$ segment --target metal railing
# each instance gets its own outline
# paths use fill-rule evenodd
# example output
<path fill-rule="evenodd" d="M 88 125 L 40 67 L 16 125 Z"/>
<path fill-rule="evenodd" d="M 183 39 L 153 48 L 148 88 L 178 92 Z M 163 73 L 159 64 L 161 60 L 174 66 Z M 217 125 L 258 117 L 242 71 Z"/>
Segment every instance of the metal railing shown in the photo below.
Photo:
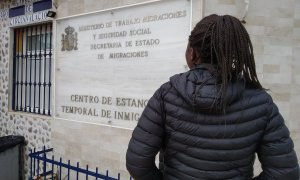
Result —
<path fill-rule="evenodd" d="M 79 180 L 84 179 L 88 180 L 90 178 L 98 180 L 120 180 L 120 172 L 116 178 L 109 176 L 109 172 L 107 169 L 105 175 L 100 173 L 99 172 L 97 167 L 95 171 L 90 170 L 87 164 L 85 168 L 81 168 L 77 161 L 76 166 L 71 165 L 70 159 L 67 163 L 63 163 L 62 159 L 60 156 L 59 161 L 55 160 L 53 155 L 49 159 L 46 154 L 54 150 L 53 148 L 47 149 L 44 147 L 42 151 L 31 150 L 29 155 L 30 159 L 30 172 L 29 176 L 30 176 L 29 180 L 72 180 L 74 179 Z M 132 178 L 129 179 L 132 180 Z M 72 172 L 72 177 L 71 175 Z"/>
<path fill-rule="evenodd" d="M 51 87 L 52 89 L 51 76 L 53 55 L 52 40 L 52 26 L 51 22 L 46 24 L 43 24 L 26 27 L 18 28 L 14 30 L 13 62 L 13 80 L 12 109 L 16 111 L 20 111 L 39 114 L 46 115 L 51 115 Z"/>

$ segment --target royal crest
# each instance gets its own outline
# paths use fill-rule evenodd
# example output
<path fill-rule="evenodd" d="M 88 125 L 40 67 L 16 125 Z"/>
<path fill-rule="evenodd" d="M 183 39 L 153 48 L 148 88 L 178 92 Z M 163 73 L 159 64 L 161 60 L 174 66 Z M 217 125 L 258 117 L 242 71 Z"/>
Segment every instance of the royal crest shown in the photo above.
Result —
<path fill-rule="evenodd" d="M 62 45 L 62 49 L 60 50 L 64 51 L 68 51 L 75 50 L 79 49 L 77 47 L 77 40 L 78 42 L 77 36 L 77 32 L 74 33 L 75 29 L 73 27 L 69 26 L 66 28 L 65 29 L 65 33 L 67 34 L 62 34 L 62 41 L 61 39 Z"/>

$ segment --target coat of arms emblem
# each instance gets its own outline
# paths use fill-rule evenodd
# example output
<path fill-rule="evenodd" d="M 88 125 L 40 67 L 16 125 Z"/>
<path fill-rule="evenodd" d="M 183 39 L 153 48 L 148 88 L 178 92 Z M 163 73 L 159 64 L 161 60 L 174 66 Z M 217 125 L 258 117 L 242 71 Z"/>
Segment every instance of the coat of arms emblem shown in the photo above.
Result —
<path fill-rule="evenodd" d="M 68 51 L 75 50 L 79 49 L 77 47 L 77 40 L 78 42 L 77 36 L 77 32 L 74 33 L 75 29 L 73 27 L 69 26 L 66 28 L 65 29 L 65 33 L 67 34 L 62 34 L 62 41 L 61 39 L 62 45 L 62 49 L 60 50 L 64 51 Z"/>

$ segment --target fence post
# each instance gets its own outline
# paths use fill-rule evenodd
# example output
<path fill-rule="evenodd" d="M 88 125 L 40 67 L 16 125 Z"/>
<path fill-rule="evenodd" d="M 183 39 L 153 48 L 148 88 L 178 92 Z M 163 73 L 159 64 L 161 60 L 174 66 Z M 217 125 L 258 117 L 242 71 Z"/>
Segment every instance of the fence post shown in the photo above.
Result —
<path fill-rule="evenodd" d="M 38 159 L 37 162 L 37 176 L 41 175 L 39 174 L 40 170 L 40 165 L 39 167 L 40 163 L 40 159 Z"/>
<path fill-rule="evenodd" d="M 67 167 L 68 171 L 68 180 L 71 178 L 69 178 L 70 176 L 70 167 L 69 169 L 70 165 L 70 160 L 68 160 L 68 169 Z"/>
<path fill-rule="evenodd" d="M 44 151 L 43 156 L 44 154 L 43 159 L 43 168 L 44 180 L 46 180 L 46 170 L 47 172 L 46 167 L 46 154 L 45 149 L 46 151 L 45 145 L 43 148 L 43 153 Z"/>
<path fill-rule="evenodd" d="M 32 154 L 32 149 L 30 149 L 30 176 L 32 179 L 32 159 L 33 161 Z"/>
<path fill-rule="evenodd" d="M 96 180 L 98 179 L 98 167 L 96 167 Z"/>
<path fill-rule="evenodd" d="M 35 164 L 36 160 L 37 159 L 34 159 L 33 168 L 33 176 L 35 176 L 35 170 L 36 170 L 35 166 L 36 162 Z M 37 152 L 36 151 L 35 147 L 34 149 L 34 152 L 33 153 Z"/>
<path fill-rule="evenodd" d="M 78 170 L 76 172 L 76 180 L 78 180 L 79 173 Z M 79 162 L 77 162 L 77 169 L 79 168 Z"/>
<path fill-rule="evenodd" d="M 87 172 L 86 175 L 86 180 L 88 180 L 88 174 Z M 88 173 L 88 166 L 88 165 L 86 165 L 86 169 Z"/>
<path fill-rule="evenodd" d="M 61 168 L 62 162 L 62 158 L 60 156 L 60 162 L 59 167 L 60 165 L 60 171 L 59 169 L 60 173 L 60 177 L 59 175 L 60 178 L 59 179 L 61 180 L 62 171 L 61 173 L 62 166 Z"/>
<path fill-rule="evenodd" d="M 53 180 L 54 168 L 54 164 L 52 162 L 52 171 L 51 180 Z M 54 161 L 54 155 L 52 155 L 52 161 Z M 56 175 L 56 177 L 57 177 L 57 176 Z"/>

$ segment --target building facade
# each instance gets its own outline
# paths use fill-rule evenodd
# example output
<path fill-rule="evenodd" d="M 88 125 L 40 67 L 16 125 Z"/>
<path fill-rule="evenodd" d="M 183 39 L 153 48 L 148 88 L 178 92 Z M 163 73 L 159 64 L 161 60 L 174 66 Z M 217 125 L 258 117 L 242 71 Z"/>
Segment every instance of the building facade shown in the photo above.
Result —
<path fill-rule="evenodd" d="M 245 20 L 245 26 L 249 33 L 253 44 L 258 76 L 264 87 L 268 89 L 277 104 L 294 141 L 296 153 L 300 155 L 300 123 L 299 119 L 300 90 L 300 0 L 254 0 L 250 1 L 232 0 L 163 0 L 159 1 L 131 0 L 97 1 L 85 0 L 3 0 L 0 3 L 0 104 L 0 135 L 23 135 L 27 141 L 26 152 L 33 148 L 40 149 L 44 146 L 54 148 L 54 154 L 81 164 L 89 164 L 90 168 L 101 167 L 111 170 L 112 174 L 121 173 L 121 177 L 125 179 L 129 177 L 125 165 L 125 154 L 132 130 L 143 108 L 154 91 L 173 73 L 178 73 L 186 70 L 185 62 L 183 57 L 188 35 L 192 27 L 203 17 L 210 14 L 229 14 Z M 54 17 L 46 17 L 49 11 L 55 12 Z M 28 171 L 28 156 L 26 156 L 25 170 Z M 259 171 L 259 164 L 256 163 L 256 175 Z"/>

